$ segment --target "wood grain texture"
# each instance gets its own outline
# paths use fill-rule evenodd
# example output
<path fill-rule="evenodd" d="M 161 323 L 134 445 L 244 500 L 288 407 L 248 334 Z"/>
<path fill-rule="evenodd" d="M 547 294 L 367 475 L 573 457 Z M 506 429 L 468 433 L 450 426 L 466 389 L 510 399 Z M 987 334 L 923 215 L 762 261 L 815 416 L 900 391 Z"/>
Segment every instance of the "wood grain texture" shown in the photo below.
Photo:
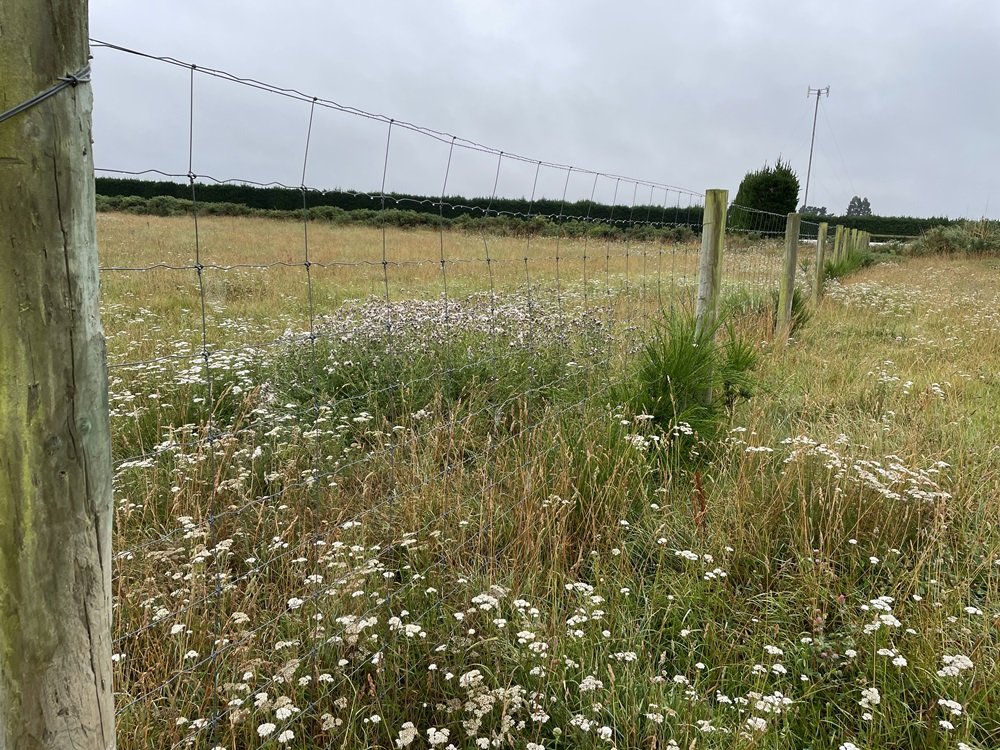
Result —
<path fill-rule="evenodd" d="M 105 345 L 99 316 L 91 135 L 92 93 L 86 83 L 65 90 L 0 125 L 0 508 L 0 749 L 111 748 L 115 746 L 111 664 L 110 591 L 111 472 Z M 0 7 L 0 107 L 5 109 L 22 102 L 88 62 L 86 0 L 6 0 Z"/>

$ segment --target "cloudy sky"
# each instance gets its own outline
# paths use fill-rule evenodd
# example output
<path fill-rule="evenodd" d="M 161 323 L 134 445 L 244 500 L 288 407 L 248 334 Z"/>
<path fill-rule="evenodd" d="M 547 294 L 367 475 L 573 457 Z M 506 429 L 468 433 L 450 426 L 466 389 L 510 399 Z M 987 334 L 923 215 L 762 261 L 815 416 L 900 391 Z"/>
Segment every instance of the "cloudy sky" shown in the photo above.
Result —
<path fill-rule="evenodd" d="M 804 186 L 814 102 L 806 88 L 830 85 L 830 96 L 820 102 L 809 202 L 842 214 L 853 194 L 867 196 L 876 214 L 1000 217 L 1000 102 L 994 80 L 1000 68 L 1000 4 L 992 0 L 925 2 L 690 0 L 684 3 L 629 0 L 404 1 L 234 0 L 150 2 L 91 0 L 91 36 L 108 42 L 233 73 L 425 127 L 531 159 L 575 168 L 541 167 L 509 158 L 500 158 L 498 195 L 586 198 L 627 203 L 688 201 L 686 195 L 587 173 L 613 174 L 697 191 L 720 186 L 734 194 L 744 173 L 780 157 L 791 162 Z M 444 140 L 345 112 L 319 108 L 314 117 L 305 181 L 310 187 L 380 190 L 389 138 L 386 191 L 486 195 L 492 193 L 499 159 L 492 154 L 456 147 L 445 183 L 450 145 Z M 95 161 L 99 168 L 188 172 L 189 70 L 97 47 L 94 51 Z M 303 102 L 199 74 L 194 81 L 194 173 L 222 178 L 300 185 L 310 106 Z"/>

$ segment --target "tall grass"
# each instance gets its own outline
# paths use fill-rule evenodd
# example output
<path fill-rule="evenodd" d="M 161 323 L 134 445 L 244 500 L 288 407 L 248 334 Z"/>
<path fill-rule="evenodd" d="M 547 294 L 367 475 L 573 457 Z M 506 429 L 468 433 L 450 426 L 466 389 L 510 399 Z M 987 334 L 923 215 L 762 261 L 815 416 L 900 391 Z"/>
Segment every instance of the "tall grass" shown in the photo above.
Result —
<path fill-rule="evenodd" d="M 320 282 L 313 338 L 283 299 L 302 289 L 302 276 L 268 276 L 270 287 L 209 300 L 209 327 L 228 345 L 210 357 L 211 394 L 197 356 L 116 367 L 110 388 L 116 455 L 115 616 L 118 746 L 236 748 L 795 748 L 988 748 L 1000 745 L 1000 638 L 994 623 L 1000 604 L 1000 462 L 993 417 L 1000 357 L 997 269 L 984 261 L 934 259 L 868 267 L 830 290 L 790 347 L 766 347 L 774 309 L 765 288 L 726 302 L 727 322 L 709 338 L 695 337 L 690 319 L 675 315 L 647 331 L 640 286 L 612 273 L 606 287 L 573 288 L 559 299 L 512 285 L 494 299 L 473 289 L 438 300 L 400 266 L 391 298 L 345 302 Z M 103 285 L 108 331 L 116 353 L 152 351 L 153 343 L 190 356 L 199 325 L 189 315 L 190 291 L 165 280 L 140 301 L 124 282 Z M 164 247 L 185 253 L 171 223 L 149 223 L 144 247 L 104 247 L 152 263 Z M 207 222 L 209 246 L 228 259 L 249 251 L 226 245 L 241 229 Z M 363 258 L 372 237 L 345 230 L 328 245 Z M 391 234 L 398 255 L 436 252 L 440 237 L 428 231 L 408 246 Z M 278 310 L 284 315 L 277 336 L 252 324 Z M 698 423 L 697 437 L 677 429 Z"/>

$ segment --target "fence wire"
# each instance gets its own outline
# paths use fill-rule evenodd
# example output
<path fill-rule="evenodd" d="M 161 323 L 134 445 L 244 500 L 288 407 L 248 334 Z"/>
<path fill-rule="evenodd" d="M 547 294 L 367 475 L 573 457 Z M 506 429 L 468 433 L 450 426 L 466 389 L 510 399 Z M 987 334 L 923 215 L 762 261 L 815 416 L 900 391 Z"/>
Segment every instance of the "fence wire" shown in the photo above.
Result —
<path fill-rule="evenodd" d="M 546 502 L 529 480 L 566 463 L 561 424 L 570 416 L 591 430 L 618 430 L 627 441 L 658 440 L 618 408 L 629 361 L 664 315 L 692 309 L 697 286 L 701 193 L 686 188 L 532 158 L 253 79 L 91 40 L 101 64 L 129 65 L 137 58 L 187 70 L 186 113 L 185 172 L 144 165 L 98 169 L 99 174 L 178 182 L 187 193 L 157 216 L 130 216 L 129 200 L 109 201 L 99 221 L 104 321 L 108 336 L 115 471 L 114 637 L 119 746 L 162 747 L 256 747 L 272 742 L 336 742 L 346 717 L 388 680 L 405 679 L 380 671 L 385 649 L 404 647 L 443 598 L 462 596 L 460 583 L 445 576 L 446 562 L 489 591 L 515 550 L 545 543 L 525 518 Z M 207 175 L 199 170 L 200 84 L 209 78 L 303 105 L 300 184 Z M 731 205 L 722 286 L 735 311 L 767 310 L 780 276 L 785 217 Z M 333 111 L 378 134 L 376 192 L 333 187 L 316 150 L 335 135 L 317 123 L 322 111 Z M 441 191 L 431 199 L 392 192 L 398 133 L 444 146 L 441 162 L 427 179 Z M 208 192 L 218 184 L 294 190 L 298 206 L 286 214 L 230 218 Z M 488 157 L 481 202 L 448 198 L 461 151 Z M 324 202 L 332 195 L 370 202 L 365 222 L 348 224 Z M 512 194 L 529 196 L 526 211 L 504 209 L 500 186 L 513 166 L 527 170 Z M 400 209 L 431 220 L 413 229 L 392 222 Z M 390 623 L 391 643 L 372 639 L 373 622 Z M 405 616 L 390 605 L 416 601 Z M 554 197 L 542 194 L 542 179 L 555 186 Z M 570 203 L 571 188 L 590 198 Z"/>

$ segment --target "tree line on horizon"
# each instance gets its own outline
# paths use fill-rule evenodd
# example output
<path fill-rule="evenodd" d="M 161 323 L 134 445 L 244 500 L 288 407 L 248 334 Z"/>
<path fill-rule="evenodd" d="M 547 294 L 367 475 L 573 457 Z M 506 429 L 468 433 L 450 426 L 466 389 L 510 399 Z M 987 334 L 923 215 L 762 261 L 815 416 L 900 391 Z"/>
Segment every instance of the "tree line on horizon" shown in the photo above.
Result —
<path fill-rule="evenodd" d="M 384 207 L 381 194 L 338 190 L 320 191 L 308 190 L 304 201 L 309 218 L 337 223 L 384 224 L 406 228 L 424 226 L 497 231 L 504 234 L 557 234 L 557 230 L 568 236 L 655 238 L 661 236 L 680 239 L 701 231 L 703 208 L 700 204 L 666 206 L 605 204 L 586 200 L 566 202 L 550 199 L 501 198 L 448 196 L 444 198 L 398 193 L 386 194 Z M 746 173 L 729 214 L 730 228 L 767 236 L 784 230 L 784 215 L 795 210 L 798 197 L 798 179 L 779 158 L 777 165 Z M 195 193 L 201 214 L 270 216 L 277 218 L 302 217 L 303 191 L 289 187 L 236 184 L 195 183 Z M 159 215 L 179 215 L 192 211 L 191 184 L 162 180 L 96 177 L 97 210 Z M 932 227 L 957 223 L 947 218 L 888 217 L 869 215 L 832 216 L 817 212 L 803 215 L 807 222 L 825 221 L 863 230 L 875 235 L 919 235 Z M 805 224 L 802 237 L 815 236 L 815 229 Z"/>

